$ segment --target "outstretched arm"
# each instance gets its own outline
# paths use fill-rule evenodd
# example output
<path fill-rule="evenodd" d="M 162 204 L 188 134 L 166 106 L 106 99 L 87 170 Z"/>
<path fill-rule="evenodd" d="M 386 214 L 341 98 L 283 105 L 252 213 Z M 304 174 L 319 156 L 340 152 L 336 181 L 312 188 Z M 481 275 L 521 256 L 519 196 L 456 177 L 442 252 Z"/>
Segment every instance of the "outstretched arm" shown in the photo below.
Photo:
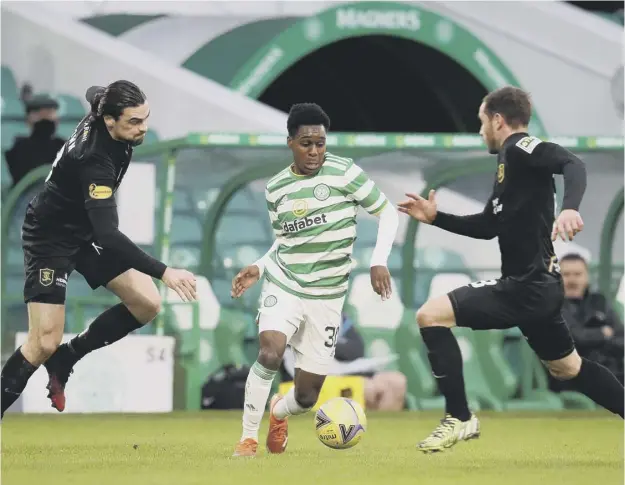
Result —
<path fill-rule="evenodd" d="M 94 156 L 84 162 L 80 172 L 80 179 L 85 201 L 85 206 L 96 240 L 103 248 L 114 251 L 127 261 L 134 269 L 157 279 L 161 279 L 167 268 L 165 264 L 149 255 L 143 251 L 118 229 L 119 222 L 117 208 L 113 194 L 113 190 L 116 181 L 115 170 L 111 162 L 105 159 Z"/>
<path fill-rule="evenodd" d="M 493 194 L 488 200 L 483 211 L 478 214 L 463 216 L 454 215 L 438 211 L 435 196 L 435 191 L 431 190 L 427 200 L 416 194 L 406 194 L 409 199 L 398 204 L 399 211 L 409 215 L 420 222 L 430 224 L 453 233 L 478 239 L 491 239 L 497 236 L 496 222 L 494 214 L 494 203 L 495 199 Z"/>
<path fill-rule="evenodd" d="M 493 197 L 491 196 L 485 206 L 484 210 L 480 213 L 469 215 L 461 216 L 449 214 L 441 211 L 437 211 L 436 218 L 432 221 L 432 225 L 456 234 L 473 238 L 488 240 L 497 236 L 495 219 L 493 212 Z"/>

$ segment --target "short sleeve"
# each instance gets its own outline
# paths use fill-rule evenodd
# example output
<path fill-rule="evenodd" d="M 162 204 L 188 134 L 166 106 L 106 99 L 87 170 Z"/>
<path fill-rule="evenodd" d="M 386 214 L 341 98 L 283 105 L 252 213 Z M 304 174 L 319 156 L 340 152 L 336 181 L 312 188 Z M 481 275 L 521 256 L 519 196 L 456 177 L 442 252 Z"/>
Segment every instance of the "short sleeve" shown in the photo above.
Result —
<path fill-rule="evenodd" d="M 354 200 L 370 214 L 374 215 L 383 210 L 387 203 L 386 197 L 364 171 L 357 165 L 352 163 L 345 172 L 345 191 L 348 198 Z"/>

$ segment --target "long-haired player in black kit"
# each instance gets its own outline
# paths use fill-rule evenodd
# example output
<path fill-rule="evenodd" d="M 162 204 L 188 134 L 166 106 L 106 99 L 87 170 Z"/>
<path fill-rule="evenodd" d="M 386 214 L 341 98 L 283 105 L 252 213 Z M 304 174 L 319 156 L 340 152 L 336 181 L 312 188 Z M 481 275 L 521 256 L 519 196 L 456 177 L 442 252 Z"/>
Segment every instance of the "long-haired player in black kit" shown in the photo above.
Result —
<path fill-rule="evenodd" d="M 542 141 L 527 134 L 531 113 L 530 96 L 519 88 L 505 87 L 488 94 L 479 108 L 480 132 L 491 154 L 497 154 L 497 167 L 492 193 L 482 213 L 466 216 L 457 216 L 438 211 L 433 190 L 426 199 L 414 194 L 407 194 L 408 200 L 399 204 L 399 210 L 420 221 L 457 234 L 479 239 L 498 238 L 502 262 L 502 275 L 500 279 L 472 283 L 426 302 L 417 312 L 417 319 L 433 372 L 446 402 L 445 417 L 431 435 L 417 445 L 422 452 L 442 451 L 460 441 L 478 437 L 480 433 L 479 420 L 469 411 L 465 390 L 460 348 L 450 329 L 456 325 L 476 330 L 520 328 L 532 348 L 555 378 L 570 381 L 576 389 L 610 411 L 623 417 L 624 402 L 622 385 L 608 369 L 594 362 L 580 358 L 561 313 L 564 295 L 557 259 L 551 242 L 558 237 L 570 240 L 584 227 L 578 210 L 586 187 L 586 173 L 584 165 L 577 157 L 557 144 Z M 554 174 L 563 174 L 565 189 L 562 210 L 555 220 Z"/>
<path fill-rule="evenodd" d="M 158 314 L 161 304 L 159 292 L 152 278 L 160 279 L 185 301 L 196 299 L 196 284 L 194 275 L 186 270 L 169 268 L 140 249 L 118 229 L 118 215 L 114 195 L 122 180 L 130 162 L 134 146 L 141 144 L 147 131 L 147 121 L 150 111 L 145 95 L 133 82 L 117 81 L 106 87 L 92 87 L 85 93 L 92 110 L 78 125 L 74 133 L 60 151 L 42 189 L 29 204 L 22 229 L 22 237 L 26 275 L 24 297 L 28 307 L 29 329 L 27 341 L 8 360 L 1 372 L 2 416 L 23 391 L 31 375 L 44 363 L 49 375 L 48 388 L 52 406 L 62 412 L 65 407 L 64 388 L 74 365 L 89 352 L 113 343 L 149 322 Z M 74 269 L 81 273 L 93 289 L 103 286 L 119 297 L 121 302 L 104 312 L 82 333 L 61 346 L 65 319 L 65 297 L 68 278 Z"/>

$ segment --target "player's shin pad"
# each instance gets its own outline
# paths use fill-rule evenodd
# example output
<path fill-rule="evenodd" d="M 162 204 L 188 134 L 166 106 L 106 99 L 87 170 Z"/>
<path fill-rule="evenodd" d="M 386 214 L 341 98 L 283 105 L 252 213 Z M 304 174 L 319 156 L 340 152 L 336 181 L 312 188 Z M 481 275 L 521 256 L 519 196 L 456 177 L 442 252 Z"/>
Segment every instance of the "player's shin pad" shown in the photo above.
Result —
<path fill-rule="evenodd" d="M 266 368 L 257 362 L 255 362 L 250 371 L 246 382 L 245 399 L 243 414 L 243 432 L 241 440 L 251 438 L 257 441 L 259 428 L 269 395 L 274 377 L 277 371 L 271 370 Z"/>
<path fill-rule="evenodd" d="M 23 391 L 29 379 L 38 367 L 34 366 L 28 362 L 21 352 L 21 348 L 18 348 L 8 360 L 2 370 L 0 381 L 2 389 L 1 404 L 1 412 L 3 416 L 5 411 L 16 401 Z"/>

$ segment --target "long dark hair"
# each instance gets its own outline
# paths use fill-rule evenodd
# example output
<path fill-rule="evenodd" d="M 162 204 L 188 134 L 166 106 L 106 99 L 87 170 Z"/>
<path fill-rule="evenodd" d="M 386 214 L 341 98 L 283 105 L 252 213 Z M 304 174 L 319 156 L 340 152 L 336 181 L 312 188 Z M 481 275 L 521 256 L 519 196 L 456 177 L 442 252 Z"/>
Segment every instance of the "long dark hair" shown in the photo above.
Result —
<path fill-rule="evenodd" d="M 117 121 L 125 108 L 139 106 L 146 102 L 146 96 L 137 85 L 129 81 L 124 80 L 120 80 L 114 82 L 105 88 L 101 87 L 93 87 L 88 90 L 86 94 L 87 101 L 90 103 L 92 117 L 97 119 L 107 115 L 111 116 Z"/>

